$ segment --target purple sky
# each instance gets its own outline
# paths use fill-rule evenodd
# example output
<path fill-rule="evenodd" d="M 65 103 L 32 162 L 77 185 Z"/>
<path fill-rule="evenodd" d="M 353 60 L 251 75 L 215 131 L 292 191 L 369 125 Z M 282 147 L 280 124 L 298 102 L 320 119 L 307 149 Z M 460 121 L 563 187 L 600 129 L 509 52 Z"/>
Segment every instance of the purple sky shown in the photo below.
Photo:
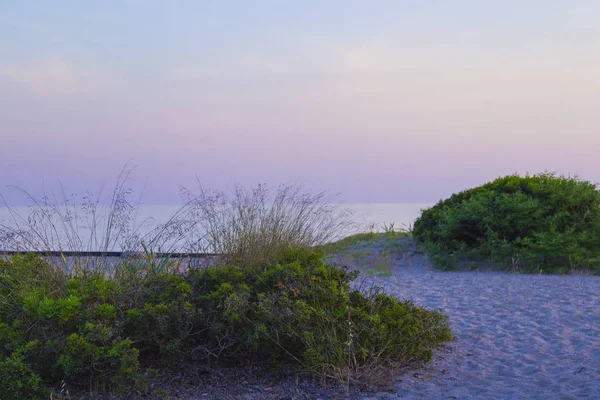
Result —
<path fill-rule="evenodd" d="M 113 184 L 120 167 L 131 159 L 137 166 L 132 186 L 146 185 L 145 204 L 177 203 L 178 186 L 193 186 L 196 174 L 206 187 L 221 188 L 236 182 L 244 185 L 304 182 L 308 187 L 339 192 L 347 202 L 431 202 L 505 174 L 550 171 L 575 174 L 595 182 L 600 180 L 600 1 L 453 1 L 255 1 L 176 1 L 36 2 L 11 0 L 0 3 L 0 194 L 11 194 L 5 185 L 15 185 L 34 191 L 61 181 L 71 193 Z"/>

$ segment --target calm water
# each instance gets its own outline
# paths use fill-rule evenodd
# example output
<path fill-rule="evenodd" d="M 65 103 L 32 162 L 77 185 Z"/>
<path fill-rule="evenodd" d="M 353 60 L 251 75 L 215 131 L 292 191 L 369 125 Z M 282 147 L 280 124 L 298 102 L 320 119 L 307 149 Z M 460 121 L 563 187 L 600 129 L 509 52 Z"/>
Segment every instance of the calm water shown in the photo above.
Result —
<path fill-rule="evenodd" d="M 355 204 L 344 204 L 339 207 L 353 211 L 352 219 L 356 226 L 344 234 L 350 234 L 363 231 L 376 230 L 383 230 L 385 226 L 393 224 L 396 230 L 402 229 L 411 226 L 420 214 L 420 210 L 431 206 L 431 204 L 403 203 L 359 203 Z M 180 206 L 146 205 L 138 208 L 131 225 L 135 227 L 141 235 L 148 232 L 157 226 L 166 222 L 179 210 Z M 11 207 L 12 212 L 17 215 L 11 215 L 10 210 L 5 207 L 0 207 L 0 222 L 4 225 L 15 226 L 15 220 L 21 224 L 29 217 L 31 208 L 27 207 Z M 87 243 L 91 234 L 90 224 L 82 210 L 77 210 L 78 215 L 76 221 L 77 233 L 84 243 Z M 100 221 L 106 212 L 106 208 L 98 207 L 98 213 Z M 55 224 L 57 231 L 61 232 L 61 223 Z M 0 237 L 0 249 L 5 248 L 2 242 Z"/>

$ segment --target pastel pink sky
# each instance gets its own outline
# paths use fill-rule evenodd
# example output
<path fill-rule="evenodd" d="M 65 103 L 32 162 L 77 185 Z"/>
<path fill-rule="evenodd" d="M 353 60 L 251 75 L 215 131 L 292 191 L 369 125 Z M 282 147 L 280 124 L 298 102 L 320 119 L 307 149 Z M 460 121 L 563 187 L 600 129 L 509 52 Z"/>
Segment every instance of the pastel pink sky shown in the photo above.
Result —
<path fill-rule="evenodd" d="M 10 184 L 34 191 L 59 180 L 71 191 L 95 190 L 114 181 L 121 166 L 130 159 L 136 164 L 135 185 L 146 183 L 146 204 L 176 203 L 178 186 L 193 186 L 196 174 L 207 188 L 238 184 L 303 182 L 309 187 L 340 192 L 348 202 L 433 202 L 452 193 L 512 173 L 554 171 L 600 182 L 600 9 L 598 1 L 456 2 L 424 1 L 308 1 L 296 2 L 248 1 L 197 2 L 103 2 L 99 4 L 64 1 L 56 4 L 22 1 L 2 2 L 0 13 L 0 194 Z"/>

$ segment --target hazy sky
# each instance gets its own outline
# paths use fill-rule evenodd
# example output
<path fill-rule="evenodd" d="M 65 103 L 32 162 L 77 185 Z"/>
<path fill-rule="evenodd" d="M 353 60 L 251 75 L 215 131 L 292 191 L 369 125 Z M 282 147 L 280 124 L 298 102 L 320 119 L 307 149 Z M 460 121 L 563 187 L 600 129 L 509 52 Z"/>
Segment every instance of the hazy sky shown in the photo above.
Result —
<path fill-rule="evenodd" d="M 72 192 L 112 183 L 121 166 L 130 159 L 137 165 L 135 184 L 147 183 L 145 203 L 176 202 L 178 185 L 192 185 L 195 173 L 207 187 L 220 187 L 237 182 L 246 185 L 303 181 L 310 187 L 338 192 L 349 202 L 430 202 L 504 174 L 549 171 L 576 173 L 587 180 L 600 180 L 600 0 L 490 1 L 428 0 L 250 1 L 47 1 L 0 0 L 0 193 L 10 184 L 33 190 L 60 180 Z"/>

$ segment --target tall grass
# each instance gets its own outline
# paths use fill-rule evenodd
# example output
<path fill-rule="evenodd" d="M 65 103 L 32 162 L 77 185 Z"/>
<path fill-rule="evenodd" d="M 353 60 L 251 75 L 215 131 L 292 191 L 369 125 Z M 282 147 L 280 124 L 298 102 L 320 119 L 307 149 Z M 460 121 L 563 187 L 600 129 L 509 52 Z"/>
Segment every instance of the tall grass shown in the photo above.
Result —
<path fill-rule="evenodd" d="M 353 226 L 351 211 L 339 207 L 334 196 L 326 192 L 312 193 L 304 191 L 302 185 L 282 185 L 273 190 L 262 184 L 250 189 L 236 186 L 231 194 L 225 191 L 205 190 L 200 184 L 198 194 L 183 188 L 182 193 L 199 228 L 205 233 L 197 244 L 199 248 L 212 253 L 223 254 L 227 261 L 249 265 L 273 262 L 291 248 L 303 247 L 310 248 L 338 239 Z"/>
<path fill-rule="evenodd" d="M 252 188 L 237 187 L 231 192 L 204 189 L 199 183 L 199 193 L 183 188 L 181 192 L 184 203 L 167 221 L 149 230 L 145 229 L 151 218 L 140 220 L 139 213 L 142 196 L 136 198 L 128 185 L 134 168 L 127 163 L 120 172 L 111 192 L 105 197 L 101 191 L 96 195 L 88 191 L 83 197 L 67 194 L 61 185 L 59 193 L 45 193 L 39 199 L 23 188 L 12 188 L 22 194 L 30 204 L 27 215 L 8 204 L 0 193 L 0 199 L 11 217 L 6 221 L 0 220 L 0 251 L 43 252 L 96 252 L 107 253 L 113 251 L 130 252 L 143 262 L 156 265 L 157 253 L 169 255 L 175 252 L 221 254 L 221 261 L 249 264 L 267 263 L 276 259 L 292 247 L 310 248 L 338 239 L 353 226 L 350 211 L 339 208 L 335 196 L 326 192 L 310 193 L 300 185 L 282 185 L 273 190 L 262 184 Z M 69 268 L 73 265 L 91 264 L 97 267 L 112 264 L 105 256 L 67 260 L 63 258 L 55 260 Z"/>
<path fill-rule="evenodd" d="M 133 191 L 128 186 L 134 167 L 127 163 L 120 172 L 114 186 L 108 196 L 104 196 L 102 189 L 96 195 L 88 191 L 81 198 L 76 194 L 67 195 L 61 184 L 59 193 L 43 191 L 42 196 L 38 198 L 26 190 L 18 187 L 10 187 L 22 195 L 29 204 L 27 214 L 20 212 L 6 201 L 5 197 L 0 194 L 0 199 L 9 216 L 8 220 L 0 220 L 0 251 L 41 252 L 96 252 L 107 253 L 113 251 L 129 252 L 145 255 L 149 250 L 170 253 L 176 251 L 186 251 L 194 240 L 193 234 L 196 221 L 188 217 L 189 208 L 184 205 L 172 215 L 166 222 L 144 232 L 145 226 L 151 222 L 151 218 L 139 219 L 139 213 L 142 195 L 135 199 Z M 105 256 L 93 258 L 85 257 L 85 262 L 97 266 L 103 266 L 108 262 Z M 80 265 L 84 260 L 69 260 Z M 64 258 L 55 261 L 67 263 Z"/>

